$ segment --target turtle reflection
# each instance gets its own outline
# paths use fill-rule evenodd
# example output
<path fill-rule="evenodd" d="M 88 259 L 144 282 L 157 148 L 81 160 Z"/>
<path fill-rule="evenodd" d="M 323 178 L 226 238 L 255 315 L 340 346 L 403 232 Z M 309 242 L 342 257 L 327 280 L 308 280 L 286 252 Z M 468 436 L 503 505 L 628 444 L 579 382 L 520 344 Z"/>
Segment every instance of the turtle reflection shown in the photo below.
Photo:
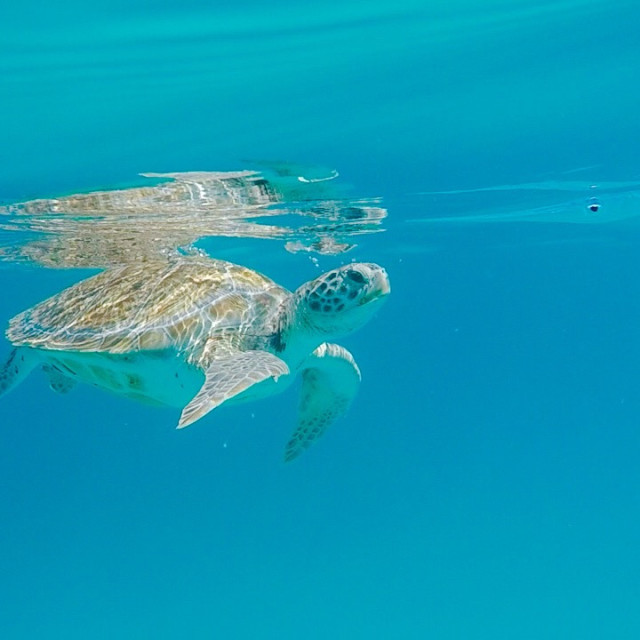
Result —
<path fill-rule="evenodd" d="M 151 183 L 136 187 L 77 194 L 57 198 L 32 200 L 0 207 L 0 230 L 23 233 L 0 249 L 0 259 L 17 261 L 26 260 L 50 267 L 105 267 L 164 256 L 195 253 L 194 244 L 202 238 L 219 237 L 258 238 L 280 240 L 287 250 L 335 254 L 347 251 L 354 246 L 352 236 L 381 231 L 386 212 L 378 198 L 358 199 L 345 196 L 344 189 L 334 183 L 338 172 L 331 172 L 325 177 L 306 178 L 285 165 L 274 165 L 265 171 L 158 173 L 142 174 Z"/>

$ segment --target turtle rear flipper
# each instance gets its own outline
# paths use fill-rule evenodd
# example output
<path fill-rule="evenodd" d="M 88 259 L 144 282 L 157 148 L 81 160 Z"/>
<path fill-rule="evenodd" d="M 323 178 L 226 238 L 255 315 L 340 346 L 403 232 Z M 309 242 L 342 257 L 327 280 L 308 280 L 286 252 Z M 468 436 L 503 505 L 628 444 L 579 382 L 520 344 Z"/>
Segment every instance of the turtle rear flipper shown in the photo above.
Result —
<path fill-rule="evenodd" d="M 51 365 L 45 365 L 42 367 L 49 379 L 49 385 L 52 390 L 58 393 L 63 394 L 69 393 L 76 385 L 76 381 L 63 373 L 62 371 L 55 366 Z"/>
<path fill-rule="evenodd" d="M 14 348 L 10 354 L 8 359 L 0 371 L 0 397 L 22 382 L 25 378 L 37 364 L 37 360 L 31 352 L 23 348 Z"/>
<path fill-rule="evenodd" d="M 357 392 L 361 378 L 361 374 L 350 352 L 338 345 L 323 342 L 312 354 L 305 363 L 300 401 L 297 427 L 286 446 L 285 453 L 285 461 L 293 460 L 314 443 L 325 431 L 329 425 L 346 412 Z"/>
<path fill-rule="evenodd" d="M 182 428 L 189 425 L 203 417 L 207 413 L 224 402 L 241 393 L 250 387 L 269 378 L 277 380 L 279 376 L 289 374 L 289 369 L 286 363 L 276 356 L 266 351 L 252 350 L 243 352 L 239 352 L 229 357 L 213 361 L 205 372 L 205 381 L 200 390 L 184 409 L 177 428 Z"/>

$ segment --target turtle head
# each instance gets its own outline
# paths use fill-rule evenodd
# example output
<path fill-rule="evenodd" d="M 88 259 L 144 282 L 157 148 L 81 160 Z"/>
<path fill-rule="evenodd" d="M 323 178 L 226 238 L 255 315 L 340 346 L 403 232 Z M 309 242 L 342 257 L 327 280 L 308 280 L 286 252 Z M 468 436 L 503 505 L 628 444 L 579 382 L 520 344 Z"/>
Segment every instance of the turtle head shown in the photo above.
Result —
<path fill-rule="evenodd" d="M 301 286 L 296 292 L 299 307 L 308 325 L 319 332 L 331 334 L 336 337 L 350 333 L 364 324 L 371 318 L 382 302 L 390 292 L 389 278 L 385 270 L 376 264 L 368 263 L 352 263 L 328 272 Z"/>

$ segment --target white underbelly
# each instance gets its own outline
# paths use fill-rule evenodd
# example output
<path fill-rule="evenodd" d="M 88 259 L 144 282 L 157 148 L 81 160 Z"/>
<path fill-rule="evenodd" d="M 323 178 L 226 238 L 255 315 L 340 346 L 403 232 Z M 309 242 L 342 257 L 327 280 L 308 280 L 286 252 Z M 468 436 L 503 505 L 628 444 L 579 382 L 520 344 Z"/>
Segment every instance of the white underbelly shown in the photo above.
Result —
<path fill-rule="evenodd" d="M 189 365 L 176 356 L 164 354 L 134 354 L 120 355 L 97 353 L 83 353 L 63 352 L 53 355 L 48 351 L 46 361 L 53 365 L 69 378 L 146 403 L 180 408 L 184 407 L 197 392 L 204 381 L 204 375 L 198 368 Z"/>
<path fill-rule="evenodd" d="M 46 351 L 46 362 L 54 366 L 66 376 L 76 381 L 91 385 L 148 404 L 184 408 L 200 389 L 206 378 L 200 369 L 188 364 L 176 355 L 146 353 L 121 355 L 97 353 L 52 352 Z M 285 375 L 275 381 L 271 378 L 252 386 L 245 391 L 230 399 L 227 404 L 236 404 L 255 400 L 282 392 L 292 383 L 293 375 Z"/>

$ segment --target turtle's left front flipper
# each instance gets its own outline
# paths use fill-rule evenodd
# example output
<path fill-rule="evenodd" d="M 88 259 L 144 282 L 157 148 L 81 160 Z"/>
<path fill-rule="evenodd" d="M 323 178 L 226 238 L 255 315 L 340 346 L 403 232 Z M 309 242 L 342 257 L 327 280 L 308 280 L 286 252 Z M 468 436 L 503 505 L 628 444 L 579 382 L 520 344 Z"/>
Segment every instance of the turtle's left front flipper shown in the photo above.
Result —
<path fill-rule="evenodd" d="M 198 420 L 207 413 L 227 400 L 241 393 L 250 387 L 269 378 L 276 380 L 282 375 L 286 375 L 290 372 L 287 364 L 277 356 L 265 351 L 254 350 L 242 352 L 239 351 L 222 359 L 215 360 L 210 364 L 205 373 L 205 382 L 199 391 L 182 412 L 178 428 L 187 426 Z"/>
<path fill-rule="evenodd" d="M 361 374 L 350 352 L 338 345 L 323 343 L 311 355 L 305 363 L 300 401 L 297 427 L 286 446 L 285 453 L 285 461 L 293 460 L 318 439 L 332 422 L 346 412 L 358 389 L 361 378 Z"/>

